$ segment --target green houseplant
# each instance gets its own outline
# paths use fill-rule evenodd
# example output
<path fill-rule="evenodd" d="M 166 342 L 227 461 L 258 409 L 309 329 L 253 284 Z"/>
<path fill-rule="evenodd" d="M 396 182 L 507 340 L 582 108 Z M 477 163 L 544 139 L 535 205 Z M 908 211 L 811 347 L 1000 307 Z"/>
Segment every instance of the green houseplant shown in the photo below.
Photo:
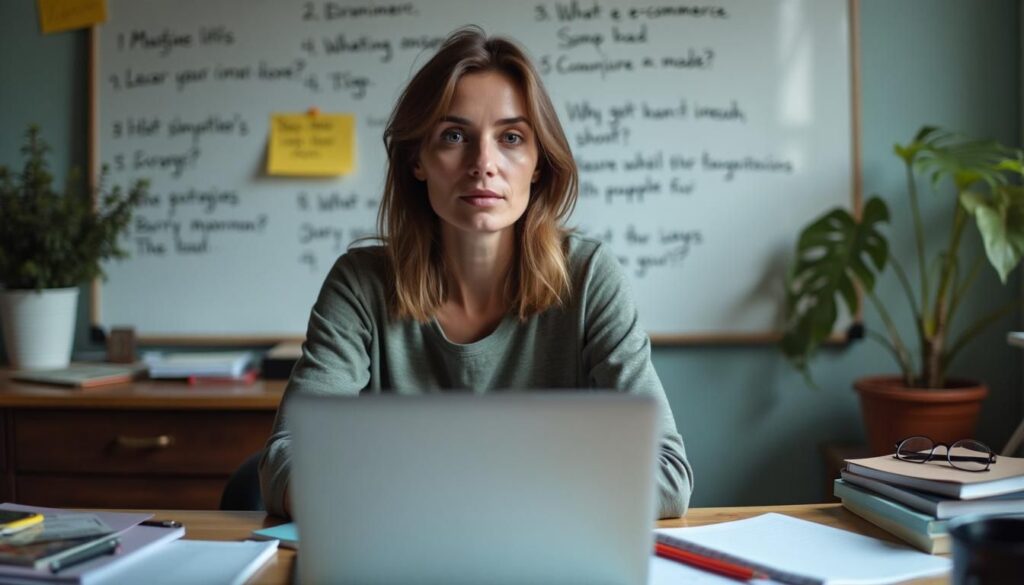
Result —
<path fill-rule="evenodd" d="M 995 308 L 971 323 L 956 323 L 958 310 L 974 285 L 987 259 L 1004 284 L 1010 272 L 1020 264 L 1024 247 L 1024 190 L 1021 186 L 1023 153 L 992 141 L 974 140 L 933 127 L 924 127 L 906 144 L 893 147 L 905 169 L 908 201 L 912 213 L 917 265 L 916 284 L 892 252 L 882 226 L 889 221 L 889 211 L 882 198 L 871 196 L 858 216 L 843 209 L 833 209 L 810 223 L 799 235 L 794 264 L 786 280 L 786 319 L 781 348 L 786 357 L 810 380 L 808 366 L 813 355 L 835 328 L 841 301 L 850 314 L 858 314 L 864 297 L 878 314 L 886 333 L 868 330 L 865 334 L 889 350 L 899 367 L 899 376 L 873 376 L 856 381 L 872 452 L 890 453 L 896 440 L 910 434 L 924 434 L 948 443 L 971 435 L 986 389 L 983 385 L 948 377 L 948 370 L 962 350 L 985 329 L 1021 305 L 1019 298 Z M 951 192 L 956 198 L 949 227 L 948 243 L 930 259 L 918 196 L 922 186 L 940 196 Z M 891 265 L 913 314 L 915 346 L 901 332 L 889 308 L 878 297 L 873 289 L 881 273 Z M 970 223 L 977 226 L 985 249 L 965 263 L 961 248 Z M 964 417 L 961 423 L 951 422 L 958 412 Z"/>
<path fill-rule="evenodd" d="M 103 274 L 101 262 L 108 259 L 124 257 L 127 253 L 118 246 L 118 237 L 128 224 L 134 210 L 146 193 L 147 182 L 138 180 L 126 191 L 116 186 L 108 190 L 104 186 L 105 168 L 101 174 L 94 199 L 85 195 L 80 173 L 73 169 L 62 192 L 56 191 L 47 161 L 49 148 L 41 138 L 39 127 L 29 126 L 22 152 L 26 158 L 22 171 L 16 175 L 5 166 L 0 166 L 0 283 L 4 289 L 0 302 L 6 347 L 11 363 L 18 369 L 64 368 L 69 360 L 77 302 L 78 286 Z"/>

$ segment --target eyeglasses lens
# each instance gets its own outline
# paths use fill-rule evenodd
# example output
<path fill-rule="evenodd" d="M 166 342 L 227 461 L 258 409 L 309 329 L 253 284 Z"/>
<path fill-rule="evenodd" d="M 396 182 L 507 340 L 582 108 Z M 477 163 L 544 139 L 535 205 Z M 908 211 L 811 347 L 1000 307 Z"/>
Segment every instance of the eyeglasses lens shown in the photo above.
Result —
<path fill-rule="evenodd" d="M 966 439 L 955 443 L 950 447 L 949 460 L 951 465 L 959 469 L 970 471 L 983 471 L 989 467 L 992 453 L 991 449 L 984 444 L 974 440 Z"/>
<path fill-rule="evenodd" d="M 932 441 L 926 437 L 919 436 L 908 438 L 901 442 L 898 448 L 897 454 L 897 458 L 908 461 L 917 462 L 924 462 L 930 458 L 934 445 Z"/>

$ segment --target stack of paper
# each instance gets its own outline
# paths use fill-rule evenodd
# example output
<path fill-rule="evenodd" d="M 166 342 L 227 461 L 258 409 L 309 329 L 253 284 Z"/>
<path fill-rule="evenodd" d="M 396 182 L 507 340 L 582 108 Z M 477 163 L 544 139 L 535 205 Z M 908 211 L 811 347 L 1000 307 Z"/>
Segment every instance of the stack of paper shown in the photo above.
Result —
<path fill-rule="evenodd" d="M 176 378 L 209 377 L 241 378 L 254 359 L 254 353 L 246 351 L 240 352 L 175 353 L 148 353 L 144 355 L 143 359 L 149 367 L 149 374 L 151 378 Z"/>

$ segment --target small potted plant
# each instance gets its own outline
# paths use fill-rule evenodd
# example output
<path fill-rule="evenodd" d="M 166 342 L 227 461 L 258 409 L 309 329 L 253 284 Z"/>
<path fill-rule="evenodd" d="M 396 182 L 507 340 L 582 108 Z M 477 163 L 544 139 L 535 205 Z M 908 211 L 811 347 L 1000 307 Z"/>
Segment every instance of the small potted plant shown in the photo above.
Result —
<path fill-rule="evenodd" d="M 858 216 L 838 207 L 816 219 L 799 234 L 794 264 L 787 277 L 786 318 L 781 348 L 789 360 L 810 380 L 808 364 L 817 349 L 834 331 L 841 301 L 852 316 L 858 314 L 864 297 L 878 314 L 886 332 L 864 330 L 866 337 L 882 344 L 894 356 L 900 374 L 871 376 L 856 380 L 870 449 L 875 454 L 890 453 L 896 441 L 909 435 L 923 435 L 948 443 L 972 436 L 987 388 L 981 383 L 947 376 L 949 369 L 963 349 L 985 329 L 1021 305 L 1020 298 L 994 308 L 972 323 L 960 325 L 954 319 L 985 264 L 985 257 L 1005 285 L 1008 274 L 1020 264 L 1024 246 L 1024 190 L 1021 186 L 1023 152 L 992 141 L 973 140 L 933 127 L 923 127 L 909 143 L 893 147 L 906 170 L 908 200 L 912 213 L 917 265 L 916 283 L 892 254 L 882 227 L 890 219 L 886 203 L 876 195 L 869 199 Z M 941 195 L 952 190 L 957 199 L 952 212 L 947 245 L 929 261 L 918 197 L 921 185 Z M 873 288 L 882 271 L 892 266 L 914 318 L 916 347 L 900 332 L 890 308 L 878 298 Z M 966 261 L 959 253 L 970 223 L 976 225 L 984 243 L 984 252 Z"/>
<path fill-rule="evenodd" d="M 72 169 L 62 193 L 55 190 L 47 162 L 48 147 L 40 137 L 39 127 L 29 126 L 22 151 L 26 161 L 19 176 L 0 165 L 0 284 L 4 288 L 0 297 L 0 311 L 6 348 L 10 362 L 16 369 L 45 369 L 67 367 L 71 352 L 79 286 L 103 274 L 101 263 L 105 259 L 125 257 L 127 253 L 118 246 L 118 236 L 129 223 L 134 209 L 145 195 L 147 184 L 143 179 L 135 182 L 126 193 L 117 186 L 107 191 L 103 186 L 106 168 L 101 174 L 94 199 L 84 195 L 80 173 Z"/>

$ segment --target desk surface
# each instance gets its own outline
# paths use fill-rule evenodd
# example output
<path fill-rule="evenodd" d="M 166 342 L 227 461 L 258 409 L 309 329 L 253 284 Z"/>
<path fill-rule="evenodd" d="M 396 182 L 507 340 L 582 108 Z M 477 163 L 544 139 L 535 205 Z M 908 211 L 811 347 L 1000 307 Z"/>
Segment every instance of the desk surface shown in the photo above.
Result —
<path fill-rule="evenodd" d="M 805 505 L 692 509 L 685 518 L 661 521 L 658 527 L 696 526 L 740 519 L 768 512 L 777 512 L 879 538 L 894 541 L 894 537 L 847 511 L 838 504 L 813 504 Z M 256 528 L 278 524 L 282 521 L 260 512 L 190 511 L 158 511 L 156 519 L 173 519 L 183 522 L 186 527 L 186 538 L 213 540 L 244 540 Z M 290 583 L 296 551 L 282 548 L 272 560 L 250 581 L 250 585 L 280 585 Z M 916 580 L 915 584 L 938 585 L 948 583 L 946 578 Z"/>
<path fill-rule="evenodd" d="M 212 384 L 192 386 L 183 381 L 143 380 L 88 389 L 80 389 L 51 385 L 18 382 L 10 379 L 9 372 L 0 370 L 0 408 L 22 408 L 131 409 L 238 410 L 253 410 L 276 411 L 281 399 L 285 385 L 285 381 L 269 381 L 259 380 L 251 384 Z"/>

